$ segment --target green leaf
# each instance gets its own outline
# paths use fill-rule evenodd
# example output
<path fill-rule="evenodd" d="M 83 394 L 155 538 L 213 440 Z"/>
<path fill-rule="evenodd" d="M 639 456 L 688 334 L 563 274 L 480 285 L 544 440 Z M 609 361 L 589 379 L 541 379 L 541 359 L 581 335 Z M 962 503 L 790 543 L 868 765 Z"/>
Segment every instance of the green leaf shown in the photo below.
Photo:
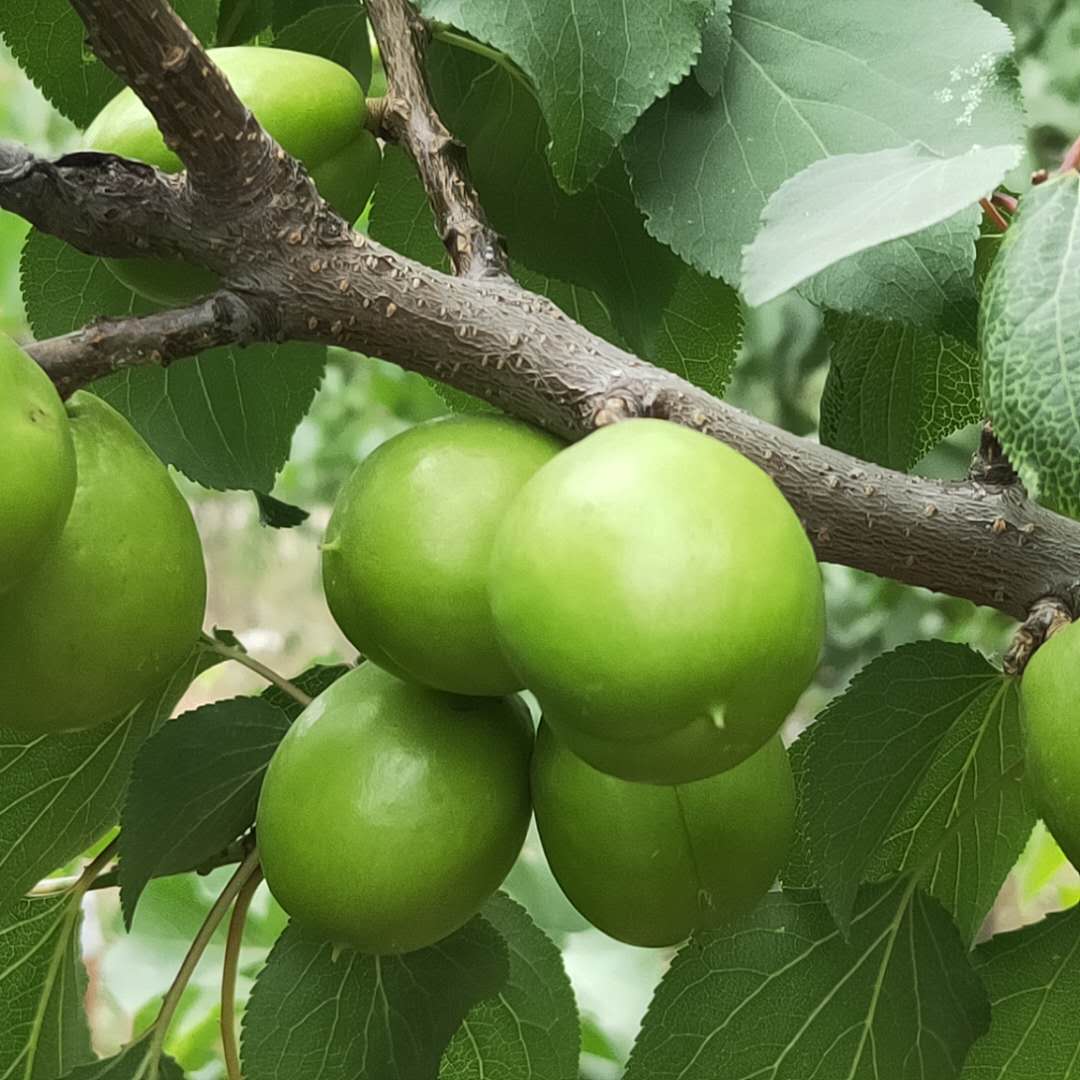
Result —
<path fill-rule="evenodd" d="M 551 135 L 550 158 L 557 181 L 566 191 L 579 191 L 592 181 L 643 111 L 689 71 L 701 48 L 701 27 L 712 0 L 672 0 L 662 5 L 625 3 L 621 0 L 551 0 L 543 5 L 523 4 L 516 0 L 420 0 L 419 7 L 428 18 L 455 25 L 509 55 L 533 82 Z"/>
<path fill-rule="evenodd" d="M 432 82 L 441 116 L 468 146 L 470 170 L 492 224 L 506 237 L 517 267 L 592 291 L 608 314 L 622 342 L 644 358 L 669 367 L 715 393 L 722 389 L 730 376 L 741 331 L 741 315 L 735 292 L 721 282 L 698 274 L 646 234 L 619 161 L 610 162 L 591 186 L 573 197 L 560 190 L 544 157 L 548 132 L 532 94 L 502 66 L 436 43 L 429 55 Z M 432 248 L 416 216 L 420 213 L 415 195 L 382 217 L 395 222 L 398 236 L 412 226 L 429 252 Z M 373 234 L 394 246 L 393 242 L 373 218 Z"/>
<path fill-rule="evenodd" d="M 124 919 L 129 929 L 141 891 L 152 878 L 196 869 L 253 825 L 263 776 L 276 747 L 290 725 L 288 716 L 263 698 L 240 697 L 212 704 L 181 715 L 143 743 L 135 760 L 121 821 L 119 878 Z"/>
<path fill-rule="evenodd" d="M 857 154 L 838 154 L 815 162 L 782 184 L 770 198 L 763 211 L 761 228 L 742 256 L 742 291 L 748 303 L 757 306 L 773 299 L 847 257 L 944 222 L 989 193 L 1019 160 L 1020 146 L 974 147 L 962 154 L 946 158 L 917 142 L 904 147 Z"/>
<path fill-rule="evenodd" d="M 80 127 L 86 127 L 98 112 L 125 85 L 85 47 L 86 28 L 67 0 L 21 0 L 0 5 L 0 31 L 21 67 L 56 108 Z M 173 6 L 199 38 L 210 44 L 217 24 L 217 0 L 176 0 Z"/>
<path fill-rule="evenodd" d="M 763 207 L 781 184 L 813 162 L 832 155 L 870 152 L 920 141 L 944 157 L 962 154 L 974 147 L 1021 143 L 1022 113 L 1010 60 L 1011 37 L 1004 25 L 967 0 L 915 0 L 898 6 L 888 0 L 826 5 L 807 0 L 734 0 L 731 13 L 733 38 L 720 92 L 711 98 L 694 80 L 686 80 L 644 116 L 623 145 L 638 202 L 649 218 L 650 231 L 694 265 L 737 285 L 742 247 L 753 239 Z"/>
<path fill-rule="evenodd" d="M 217 489 L 252 489 L 268 492 L 290 449 L 292 434 L 310 405 L 323 374 L 326 348 L 298 343 L 215 349 L 174 363 L 167 368 L 149 366 L 127 369 L 94 383 L 92 389 L 125 415 L 161 458 L 200 484 Z M 30 233 L 22 258 L 22 284 L 29 319 L 38 339 L 69 333 L 101 315 L 116 316 L 152 311 L 114 277 L 102 260 L 83 254 L 36 230 Z"/>
<path fill-rule="evenodd" d="M 272 17 L 272 0 L 220 0 L 220 9 L 216 41 L 221 46 L 242 45 L 252 40 L 264 29 L 270 25 Z"/>
<path fill-rule="evenodd" d="M 498 930 L 509 949 L 509 979 L 498 996 L 479 1002 L 470 1010 L 444 1053 L 439 1073 L 439 1080 L 564 1080 L 576 1076 L 581 1038 L 574 996 L 559 951 L 519 904 L 499 893 L 482 908 L 482 917 Z"/>
<path fill-rule="evenodd" d="M 64 1080 L 147 1080 L 150 1066 L 153 1061 L 150 1034 L 148 1033 L 112 1057 L 78 1067 L 65 1075 Z M 178 1064 L 168 1055 L 161 1055 L 157 1061 L 156 1080 L 184 1080 L 184 1073 Z"/>
<path fill-rule="evenodd" d="M 309 519 L 310 513 L 301 508 L 287 503 L 260 492 L 254 492 L 259 514 L 260 524 L 277 529 L 293 528 L 299 526 Z"/>
<path fill-rule="evenodd" d="M 792 765 L 797 779 L 799 835 L 811 867 L 811 876 L 842 931 L 849 930 L 860 884 L 905 872 L 919 874 L 921 884 L 955 917 L 965 941 L 971 943 L 1034 825 L 1035 816 L 1027 804 L 1021 782 L 1023 755 L 1017 686 L 967 647 L 943 642 L 917 642 L 880 656 L 861 671 L 792 748 Z"/>
<path fill-rule="evenodd" d="M 349 665 L 315 665 L 290 680 L 294 686 L 310 697 L 315 698 L 342 676 L 352 669 Z M 290 722 L 294 721 L 305 707 L 278 686 L 272 684 L 260 695 L 263 699 L 285 714 Z"/>
<path fill-rule="evenodd" d="M 197 674 L 218 662 L 198 647 L 163 687 L 125 718 L 91 730 L 57 735 L 36 736 L 0 728 L 0 789 L 4 794 L 0 812 L 0 914 L 8 910 L 24 892 L 56 868 L 76 857 L 118 821 L 134 756 L 142 742 L 163 723 Z"/>
<path fill-rule="evenodd" d="M 981 418 L 980 367 L 976 350 L 952 338 L 898 323 L 888 323 L 846 315 L 828 314 L 825 323 L 831 342 L 829 371 L 821 402 L 820 436 L 822 443 L 894 469 L 908 470 L 947 435 Z"/>
<path fill-rule="evenodd" d="M 901 880 L 861 889 L 848 943 L 834 926 L 827 909 L 812 892 L 771 893 L 753 913 L 728 929 L 699 935 L 679 952 L 656 992 L 631 1056 L 624 1080 L 710 1080 L 767 1076 L 771 1080 L 806 1080 L 810 1077 L 852 1080 L 946 1080 L 957 1075 L 971 1043 L 986 1029 L 989 1017 L 985 994 L 951 922 L 938 904 Z"/>
<path fill-rule="evenodd" d="M 336 5 L 341 0 L 273 0 L 273 27 L 276 31 L 302 18 L 309 13 L 321 7 Z"/>
<path fill-rule="evenodd" d="M 976 204 L 941 223 L 907 237 L 888 242 L 846 258 L 817 274 L 797 290 L 815 305 L 846 313 L 909 324 L 921 329 L 943 332 L 974 347 L 977 337 L 977 280 L 976 265 L 980 250 L 985 262 L 987 245 L 979 239 L 982 210 Z"/>
<path fill-rule="evenodd" d="M 130 368 L 95 383 L 92 390 L 122 412 L 161 458 L 204 486 L 220 490 L 233 489 L 271 490 L 277 473 L 287 460 L 294 431 L 307 412 L 323 376 L 326 352 L 324 347 L 295 343 L 216 349 L 173 363 L 167 368 L 149 367 Z"/>
<path fill-rule="evenodd" d="M 244 1075 L 252 1080 L 287 1080 L 316 1075 L 322 1080 L 416 1080 L 434 1076 L 444 1047 L 474 1003 L 497 993 L 509 975 L 506 949 L 494 927 L 478 917 L 449 938 L 429 948 L 402 955 L 376 956 L 333 947 L 291 924 L 274 947 L 256 983 L 243 1019 L 242 1048 Z"/>
<path fill-rule="evenodd" d="M 1077 1004 L 1080 1000 L 1080 906 L 1069 911 L 1051 915 L 1039 923 L 993 938 L 974 952 L 974 965 L 990 997 L 992 1021 L 989 1033 L 975 1044 L 961 1077 L 967 1080 L 1080 1080 L 1080 1027 L 1077 1023 Z"/>
<path fill-rule="evenodd" d="M 350 71 L 366 91 L 370 85 L 372 74 L 372 53 L 366 16 L 362 6 L 355 2 L 318 7 L 281 29 L 274 38 L 273 46 L 322 56 L 335 62 Z"/>
<path fill-rule="evenodd" d="M 731 10 L 733 0 L 715 0 L 713 10 L 707 17 L 702 29 L 702 51 L 693 72 L 699 84 L 710 95 L 717 95 L 723 84 L 723 79 L 732 41 Z"/>
<path fill-rule="evenodd" d="M 80 1062 L 93 1058 L 83 1003 L 87 979 L 78 952 L 80 913 L 78 902 L 65 895 L 21 899 L 0 919 L 0 1080 L 54 1080 Z"/>
<path fill-rule="evenodd" d="M 1076 347 L 1080 320 L 1080 294 L 1074 286 L 1080 267 L 1080 174 L 1069 172 L 1032 189 L 1025 195 L 986 278 L 980 315 L 980 338 L 984 392 L 996 434 L 1028 489 L 1064 513 L 1080 514 L 1080 350 Z"/>

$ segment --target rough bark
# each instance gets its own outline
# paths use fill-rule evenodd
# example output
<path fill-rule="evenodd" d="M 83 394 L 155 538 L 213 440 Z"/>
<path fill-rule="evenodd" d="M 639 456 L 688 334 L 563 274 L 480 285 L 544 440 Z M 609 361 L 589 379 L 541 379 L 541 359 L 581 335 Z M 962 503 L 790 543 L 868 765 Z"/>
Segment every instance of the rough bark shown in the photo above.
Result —
<path fill-rule="evenodd" d="M 1045 595 L 1061 596 L 1074 613 L 1080 603 L 1080 525 L 1033 504 L 1018 485 L 979 478 L 946 485 L 873 466 L 760 421 L 587 332 L 545 299 L 522 290 L 506 277 L 502 248 L 483 216 L 457 150 L 434 111 L 422 74 L 423 27 L 403 0 L 368 0 L 369 15 L 383 48 L 392 91 L 379 120 L 414 156 L 459 277 L 437 273 L 355 233 L 320 200 L 302 168 L 261 131 L 163 0 L 71 0 L 87 24 L 92 45 L 152 108 L 167 138 L 189 168 L 185 178 L 170 178 L 106 155 L 76 155 L 48 164 L 20 150 L 0 146 L 0 205 L 93 254 L 172 253 L 209 266 L 222 276 L 222 290 L 206 303 L 166 316 L 104 322 L 73 336 L 33 347 L 58 384 L 69 390 L 109 370 L 138 363 L 158 363 L 203 347 L 203 342 L 301 339 L 350 347 L 434 377 L 573 440 L 601 424 L 636 416 L 656 416 L 694 427 L 732 445 L 770 472 L 801 517 L 821 558 L 996 607 L 1021 619 Z M 163 344 L 147 352 L 154 332 Z"/>

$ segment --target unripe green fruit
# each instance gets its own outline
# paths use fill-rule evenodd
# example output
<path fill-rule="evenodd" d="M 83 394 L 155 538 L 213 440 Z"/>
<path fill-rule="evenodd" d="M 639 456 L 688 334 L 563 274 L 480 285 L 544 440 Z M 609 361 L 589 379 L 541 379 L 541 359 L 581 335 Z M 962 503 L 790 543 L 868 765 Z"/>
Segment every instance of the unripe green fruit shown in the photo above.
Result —
<path fill-rule="evenodd" d="M 531 813 L 528 774 L 533 728 L 521 700 L 462 698 L 406 683 L 368 662 L 338 680 L 312 703 L 289 730 L 272 758 L 262 789 L 257 818 L 261 861 L 271 893 L 297 922 L 334 943 L 376 953 L 406 952 L 432 945 L 461 927 L 499 886 L 521 850 Z"/>
<path fill-rule="evenodd" d="M 526 484 L 504 518 L 493 547 L 489 591 L 498 638 L 513 668 L 541 703 L 545 717 L 594 766 L 626 779 L 670 784 L 703 778 L 744 760 L 776 733 L 814 673 L 825 630 L 820 570 L 798 518 L 768 476 L 740 454 L 709 437 L 665 421 L 641 419 L 605 427 L 558 455 Z"/>
<path fill-rule="evenodd" d="M 0 333 L 0 596 L 26 575 L 60 533 L 71 506 L 76 480 L 75 457 L 67 416 L 58 393 L 41 368 L 7 336 Z"/>
<path fill-rule="evenodd" d="M 284 149 L 304 163 L 323 198 L 351 224 L 359 216 L 375 186 L 381 154 L 376 139 L 364 126 L 366 103 L 362 87 L 348 70 L 321 56 L 265 47 L 238 46 L 210 50 L 209 54 L 258 121 Z M 179 158 L 167 148 L 151 114 L 130 88 L 121 91 L 97 116 L 85 133 L 85 147 L 145 162 L 168 172 L 177 172 L 184 168 Z M 151 300 L 164 305 L 184 304 L 215 288 L 217 277 L 205 268 L 151 259 L 107 260 L 112 271 L 125 285 Z"/>
<path fill-rule="evenodd" d="M 464 414 L 420 424 L 385 442 L 360 464 L 338 496 L 323 546 L 323 580 L 330 611 L 346 636 L 362 654 L 401 677 L 459 694 L 500 695 L 520 689 L 523 684 L 508 666 L 497 644 L 486 590 L 488 565 L 494 534 L 509 505 L 526 481 L 558 452 L 562 444 L 538 430 L 504 417 Z"/>
<path fill-rule="evenodd" d="M 121 415 L 96 396 L 78 391 L 67 404 L 76 460 L 77 482 L 72 506 L 61 534 L 30 573 L 4 595 L 0 609 L 0 725 L 38 734 L 92 727 L 125 713 L 153 691 L 181 664 L 197 640 L 205 607 L 206 581 L 201 547 L 191 513 L 161 462 Z"/>
<path fill-rule="evenodd" d="M 1026 738 L 1026 759 L 1025 780 L 1036 807 L 1054 838 L 1072 864 L 1080 870 L 1080 677 L 1080 623 L 1074 623 L 1052 635 L 1035 653 L 1024 672 L 1021 684 Z"/>
<path fill-rule="evenodd" d="M 696 930 L 720 926 L 751 910 L 769 889 L 786 860 L 794 835 L 795 792 L 786 752 L 777 736 L 740 765 L 710 778 L 676 786 L 630 783 L 594 769 L 570 751 L 545 722 L 539 729 L 532 767 L 532 794 L 538 829 L 551 869 L 569 900 L 585 918 L 609 935 L 629 944 L 651 947 L 675 945 Z"/>

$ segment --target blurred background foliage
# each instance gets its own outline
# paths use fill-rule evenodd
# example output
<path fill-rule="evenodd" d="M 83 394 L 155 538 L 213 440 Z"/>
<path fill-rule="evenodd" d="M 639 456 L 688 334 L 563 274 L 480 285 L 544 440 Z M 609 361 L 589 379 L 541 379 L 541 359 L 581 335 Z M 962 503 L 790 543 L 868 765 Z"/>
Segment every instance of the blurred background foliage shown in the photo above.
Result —
<path fill-rule="evenodd" d="M 306 523 L 292 530 L 276 530 L 260 525 L 257 507 L 248 494 L 209 492 L 176 477 L 195 508 L 210 570 L 209 624 L 232 628 L 251 652 L 288 675 L 317 660 L 352 660 L 352 651 L 333 625 L 321 596 L 318 546 L 335 493 L 358 461 L 385 439 L 410 425 L 446 411 L 441 400 L 424 380 L 380 361 L 332 349 L 325 380 L 309 414 L 296 432 L 290 459 L 273 494 L 310 512 Z M 146 891 L 130 934 L 124 934 L 114 891 L 91 892 L 86 905 L 84 948 L 91 978 L 89 1000 L 95 1040 L 102 1054 L 113 1051 L 150 1018 L 228 870 L 156 881 Z M 555 887 L 534 833 L 506 886 L 561 944 L 585 1019 L 582 1071 L 588 1080 L 617 1077 L 655 983 L 667 962 L 666 952 L 626 947 L 589 928 Z M 830 632 L 820 673 L 787 726 L 792 739 L 862 664 L 906 641 L 932 637 L 964 642 L 994 658 L 1007 645 L 1011 623 L 994 613 L 844 568 L 825 566 Z M 829 347 L 818 311 L 796 296 L 788 296 L 747 314 L 744 343 L 728 399 L 803 436 L 814 437 Z M 1080 4 L 1066 0 L 986 0 L 984 6 L 1011 25 L 1017 38 L 1019 69 L 1031 122 L 1030 157 L 1035 164 L 1051 168 L 1080 129 Z M 1022 924 L 1080 899 L 1080 884 L 1040 825 L 988 920 L 987 933 Z M 220 942 L 205 955 L 170 1037 L 169 1049 L 196 1080 L 213 1080 L 224 1075 L 218 1047 L 216 989 L 221 956 Z M 0 135 L 54 156 L 78 145 L 78 132 L 47 105 L 0 44 Z M 0 330 L 26 341 L 28 334 L 19 294 L 19 254 L 28 226 L 0 210 Z M 285 921 L 282 913 L 263 888 L 256 897 L 245 938 L 241 996 Z M 220 665 L 203 676 L 183 703 L 187 707 L 258 688 L 253 676 L 234 665 Z M 936 477 L 963 477 L 978 436 L 973 429 L 958 433 L 921 462 L 916 471 Z"/>

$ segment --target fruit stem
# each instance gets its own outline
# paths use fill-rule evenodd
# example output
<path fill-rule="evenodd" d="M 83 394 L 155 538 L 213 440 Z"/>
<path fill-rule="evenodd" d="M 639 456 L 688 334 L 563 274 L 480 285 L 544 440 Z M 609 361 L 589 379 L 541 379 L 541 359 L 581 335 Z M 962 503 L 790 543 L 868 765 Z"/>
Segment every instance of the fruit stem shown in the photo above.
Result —
<path fill-rule="evenodd" d="M 162 1006 L 153 1025 L 153 1034 L 147 1058 L 150 1063 L 148 1080 L 157 1080 L 161 1053 L 167 1032 L 183 994 L 198 963 L 225 915 L 252 876 L 259 871 L 258 849 L 254 848 L 234 873 L 209 911 L 163 1000 Z"/>
<path fill-rule="evenodd" d="M 201 637 L 202 644 L 224 658 L 234 661 L 246 667 L 276 686 L 304 707 L 310 704 L 313 699 L 293 683 L 253 657 L 241 649 L 232 647 L 204 633 Z"/>
<path fill-rule="evenodd" d="M 222 1045 L 228 1080 L 242 1080 L 242 1076 L 236 1032 L 236 985 L 244 927 L 250 903 L 263 877 L 261 868 L 257 867 L 237 895 L 229 926 L 222 971 L 220 1021 Z"/>

